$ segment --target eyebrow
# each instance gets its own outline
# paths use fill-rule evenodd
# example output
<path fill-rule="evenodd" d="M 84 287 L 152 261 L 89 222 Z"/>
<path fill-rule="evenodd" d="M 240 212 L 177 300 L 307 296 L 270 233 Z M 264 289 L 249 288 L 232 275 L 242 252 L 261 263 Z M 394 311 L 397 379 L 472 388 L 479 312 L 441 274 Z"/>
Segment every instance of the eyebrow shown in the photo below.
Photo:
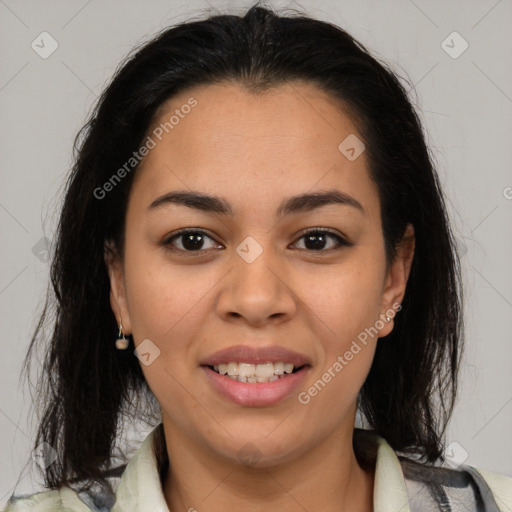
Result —
<path fill-rule="evenodd" d="M 288 198 L 283 201 L 277 210 L 276 214 L 278 217 L 310 211 L 327 205 L 334 204 L 350 206 L 358 210 L 365 216 L 365 211 L 363 207 L 356 199 L 349 195 L 336 189 L 323 192 L 307 193 L 293 196 Z M 221 197 L 208 195 L 195 191 L 174 191 L 163 195 L 154 200 L 149 206 L 147 210 L 154 210 L 169 204 L 178 204 L 202 211 L 231 216 L 234 217 L 234 211 L 230 203 Z"/>

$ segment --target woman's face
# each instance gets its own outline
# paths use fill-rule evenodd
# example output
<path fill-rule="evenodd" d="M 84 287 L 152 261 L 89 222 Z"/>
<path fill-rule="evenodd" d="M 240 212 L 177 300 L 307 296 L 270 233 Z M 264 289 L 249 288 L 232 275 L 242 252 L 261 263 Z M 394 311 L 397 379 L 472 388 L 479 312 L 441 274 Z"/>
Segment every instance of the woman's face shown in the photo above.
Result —
<path fill-rule="evenodd" d="M 197 448 L 232 460 L 268 466 L 291 459 L 335 437 L 352 435 L 358 394 L 370 369 L 378 339 L 392 330 L 394 310 L 402 299 L 412 257 L 412 244 L 387 270 L 377 188 L 369 174 L 367 157 L 355 126 L 330 97 L 312 85 L 294 82 L 257 95 L 230 83 L 192 88 L 168 101 L 149 135 L 153 140 L 134 181 L 127 210 L 124 259 L 109 262 L 112 306 L 126 333 L 133 335 L 146 380 L 161 405 L 167 443 L 190 442 Z M 177 192 L 215 198 L 178 201 Z M 248 382 L 239 382 L 238 377 L 257 374 Z M 185 227 L 192 233 L 175 235 Z M 288 375 L 292 363 L 297 371 Z M 233 373 L 232 378 L 215 371 Z"/>

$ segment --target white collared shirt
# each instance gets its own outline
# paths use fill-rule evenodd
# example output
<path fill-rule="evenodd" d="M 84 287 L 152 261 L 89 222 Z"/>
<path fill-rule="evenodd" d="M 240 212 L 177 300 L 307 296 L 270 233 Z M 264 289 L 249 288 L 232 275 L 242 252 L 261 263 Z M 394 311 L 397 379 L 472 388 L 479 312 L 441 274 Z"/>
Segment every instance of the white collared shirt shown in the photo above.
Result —
<path fill-rule="evenodd" d="M 89 495 L 77 492 L 67 487 L 56 490 L 45 491 L 30 495 L 21 495 L 12 498 L 4 512 L 37 512 L 41 511 L 54 512 L 169 512 L 165 499 L 158 469 L 153 450 L 153 438 L 159 425 L 152 430 L 128 463 L 117 484 L 115 503 L 112 508 L 96 506 Z M 367 433 L 368 439 L 377 444 L 375 464 L 374 494 L 373 499 L 375 512 L 411 512 L 410 499 L 400 461 L 397 455 L 385 439 L 372 433 Z M 490 489 L 500 512 L 512 512 L 512 478 L 499 474 L 479 469 L 471 468 L 482 476 Z"/>

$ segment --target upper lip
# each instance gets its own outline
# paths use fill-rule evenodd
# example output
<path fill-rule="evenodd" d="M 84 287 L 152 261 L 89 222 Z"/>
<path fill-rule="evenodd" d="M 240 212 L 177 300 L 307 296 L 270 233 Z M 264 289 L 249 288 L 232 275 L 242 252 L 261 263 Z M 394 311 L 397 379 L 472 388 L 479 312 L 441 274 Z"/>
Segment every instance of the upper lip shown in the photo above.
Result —
<path fill-rule="evenodd" d="M 220 350 L 208 356 L 200 362 L 200 366 L 212 366 L 225 363 L 234 362 L 242 362 L 256 364 L 260 364 L 268 362 L 278 362 L 293 363 L 296 368 L 305 365 L 311 365 L 310 361 L 307 356 L 278 345 L 262 347 L 254 347 L 242 345 L 235 346 Z"/>

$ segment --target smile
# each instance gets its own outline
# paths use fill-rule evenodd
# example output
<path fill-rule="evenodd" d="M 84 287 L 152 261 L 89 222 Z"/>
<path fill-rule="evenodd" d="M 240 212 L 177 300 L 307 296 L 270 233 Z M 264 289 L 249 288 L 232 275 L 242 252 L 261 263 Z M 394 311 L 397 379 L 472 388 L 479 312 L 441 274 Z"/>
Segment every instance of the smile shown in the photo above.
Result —
<path fill-rule="evenodd" d="M 241 362 L 230 362 L 228 363 L 223 363 L 213 366 L 213 371 L 221 375 L 225 375 L 230 378 L 239 382 L 252 383 L 263 383 L 272 382 L 282 378 L 287 374 L 291 374 L 299 370 L 303 366 L 295 367 L 293 363 L 285 362 L 268 362 L 261 364 L 257 364 Z"/>
<path fill-rule="evenodd" d="M 300 367 L 293 367 L 291 373 L 283 370 L 283 374 L 276 373 L 276 363 L 271 363 L 273 368 L 267 363 L 260 364 L 238 363 L 228 363 L 222 369 L 227 371 L 223 375 L 213 366 L 201 366 L 212 389 L 223 399 L 240 406 L 251 407 L 258 407 L 271 406 L 282 402 L 296 393 L 298 388 L 302 385 L 311 367 L 307 364 Z M 273 371 L 269 377 L 259 377 L 255 375 L 260 365 L 259 373 Z M 228 365 L 232 372 L 237 370 L 245 375 L 228 375 Z M 281 371 L 281 365 L 277 362 L 277 372 Z"/>

